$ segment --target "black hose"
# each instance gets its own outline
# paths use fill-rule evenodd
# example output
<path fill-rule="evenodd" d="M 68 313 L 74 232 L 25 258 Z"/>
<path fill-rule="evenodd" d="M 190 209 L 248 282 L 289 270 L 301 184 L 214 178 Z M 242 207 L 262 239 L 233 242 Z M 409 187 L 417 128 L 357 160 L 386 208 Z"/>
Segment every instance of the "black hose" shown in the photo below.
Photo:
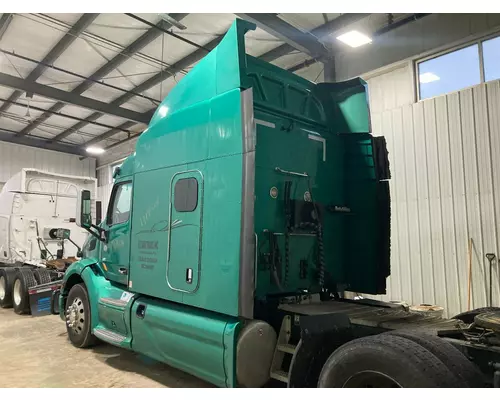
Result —
<path fill-rule="evenodd" d="M 322 228 L 321 224 L 316 224 L 309 222 L 303 222 L 293 227 L 292 231 L 299 229 L 309 229 L 315 232 L 318 244 L 318 283 L 322 288 L 324 285 L 325 270 L 324 251 L 324 246 Z"/>
<path fill-rule="evenodd" d="M 309 176 L 307 180 L 310 199 L 313 205 L 318 222 L 316 232 L 318 243 L 318 282 L 321 288 L 323 288 L 324 284 L 325 269 L 324 252 L 323 233 L 322 226 L 320 220 L 320 215 L 313 197 L 311 182 Z"/>
<path fill-rule="evenodd" d="M 320 216 L 315 202 L 313 198 L 310 179 L 307 179 L 310 197 L 318 221 L 318 225 L 310 222 L 304 222 L 292 227 L 291 224 L 291 187 L 292 181 L 285 181 L 284 196 L 284 203 L 286 224 L 285 239 L 285 272 L 283 280 L 283 286 L 287 287 L 287 282 L 289 273 L 290 233 L 298 229 L 309 228 L 315 232 L 318 244 L 318 283 L 322 289 L 324 285 L 325 275 L 324 246 L 322 225 L 319 221 Z M 272 275 L 278 287 L 281 287 L 281 283 L 276 273 Z"/>
<path fill-rule="evenodd" d="M 286 221 L 285 242 L 285 272 L 283 280 L 283 284 L 286 288 L 288 279 L 289 271 L 289 245 L 291 226 L 291 186 L 292 182 L 288 180 L 285 184 L 284 194 L 285 202 L 285 217 Z"/>

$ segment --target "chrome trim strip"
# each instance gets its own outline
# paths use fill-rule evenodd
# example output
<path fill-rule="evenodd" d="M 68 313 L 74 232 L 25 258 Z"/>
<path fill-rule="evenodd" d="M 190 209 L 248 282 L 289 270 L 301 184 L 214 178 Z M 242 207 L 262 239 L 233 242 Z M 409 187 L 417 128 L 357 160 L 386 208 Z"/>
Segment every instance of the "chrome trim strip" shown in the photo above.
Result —
<path fill-rule="evenodd" d="M 255 161 L 256 125 L 254 120 L 253 103 L 253 90 L 250 88 L 241 93 L 242 137 L 243 164 L 242 183 L 241 227 L 240 236 L 240 259 L 239 282 L 239 296 L 238 315 L 252 320 L 254 311 L 255 275 L 255 247 L 254 214 Z"/>
<path fill-rule="evenodd" d="M 259 125 L 260 125 L 275 129 L 276 125 L 274 123 L 263 120 L 257 119 L 255 119 L 255 123 Z M 253 107 L 253 104 L 252 105 Z"/>
<path fill-rule="evenodd" d="M 120 299 L 106 298 L 101 298 L 100 297 L 99 302 L 105 305 L 111 305 L 125 308 L 128 303 L 128 302 L 125 301 Z"/>
<path fill-rule="evenodd" d="M 320 142 L 322 143 L 323 151 L 323 161 L 326 161 L 326 140 L 324 137 L 320 136 L 317 134 L 309 134 L 308 137 L 308 139 Z"/>

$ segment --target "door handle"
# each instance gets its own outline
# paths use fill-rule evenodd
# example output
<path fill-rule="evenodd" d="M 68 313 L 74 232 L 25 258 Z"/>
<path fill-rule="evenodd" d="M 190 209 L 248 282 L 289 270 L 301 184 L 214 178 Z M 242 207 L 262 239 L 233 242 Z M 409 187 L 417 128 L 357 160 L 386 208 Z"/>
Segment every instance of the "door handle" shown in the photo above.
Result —
<path fill-rule="evenodd" d="M 136 310 L 136 315 L 139 319 L 143 319 L 145 317 L 146 309 L 146 305 L 142 304 L 139 304 Z"/>
<path fill-rule="evenodd" d="M 118 272 L 123 275 L 127 275 L 128 272 L 127 268 L 120 268 L 119 267 Z"/>

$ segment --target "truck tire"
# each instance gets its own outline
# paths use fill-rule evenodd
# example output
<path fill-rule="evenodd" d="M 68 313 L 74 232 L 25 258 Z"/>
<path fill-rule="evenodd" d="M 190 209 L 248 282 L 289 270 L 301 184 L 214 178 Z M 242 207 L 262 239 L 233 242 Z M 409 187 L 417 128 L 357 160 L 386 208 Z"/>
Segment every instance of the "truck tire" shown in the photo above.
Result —
<path fill-rule="evenodd" d="M 345 344 L 332 353 L 323 367 L 318 382 L 318 387 L 323 388 L 356 387 L 392 387 L 415 388 L 430 388 L 451 387 L 455 384 L 456 378 L 440 360 L 430 352 L 411 340 L 401 337 L 381 334 L 353 340 Z"/>
<path fill-rule="evenodd" d="M 15 275 L 12 292 L 13 305 L 15 313 L 20 315 L 25 314 L 29 314 L 30 312 L 29 294 L 28 290 L 32 287 L 37 285 L 35 278 L 31 269 L 27 268 L 19 268 Z"/>
<path fill-rule="evenodd" d="M 484 387 L 484 379 L 482 374 L 472 362 L 468 360 L 464 354 L 454 346 L 448 342 L 436 336 L 420 332 L 411 331 L 400 331 L 396 330 L 385 334 L 406 338 L 430 351 L 435 356 L 446 365 L 451 372 L 455 375 L 457 383 L 456 387 L 475 388 Z"/>
<path fill-rule="evenodd" d="M 86 288 L 83 284 L 77 284 L 70 289 L 66 303 L 65 318 L 66 316 L 66 328 L 70 342 L 77 348 L 83 348 L 92 346 L 97 342 L 97 338 L 91 333 L 91 311 Z"/>
<path fill-rule="evenodd" d="M 38 284 L 38 285 L 50 283 L 52 281 L 50 272 L 47 270 L 43 268 L 38 268 L 33 271 L 33 274 Z"/>
<path fill-rule="evenodd" d="M 481 313 L 492 312 L 500 311 L 500 307 L 481 307 L 483 308 L 479 308 L 461 313 L 453 317 L 452 319 L 457 319 L 467 324 L 471 324 L 474 322 L 474 318 Z"/>
<path fill-rule="evenodd" d="M 12 289 L 15 276 L 16 272 L 14 268 L 2 268 L 0 271 L 0 308 L 8 308 L 12 307 Z"/>

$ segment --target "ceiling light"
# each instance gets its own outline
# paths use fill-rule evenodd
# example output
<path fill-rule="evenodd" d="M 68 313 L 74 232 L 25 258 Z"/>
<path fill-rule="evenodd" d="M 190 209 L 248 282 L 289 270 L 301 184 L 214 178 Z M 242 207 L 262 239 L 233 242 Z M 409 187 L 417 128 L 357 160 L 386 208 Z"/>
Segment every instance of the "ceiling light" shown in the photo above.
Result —
<path fill-rule="evenodd" d="M 159 15 L 164 21 L 181 30 L 186 30 L 187 28 L 187 27 L 175 19 L 173 18 L 168 14 L 159 14 Z"/>
<path fill-rule="evenodd" d="M 420 74 L 419 77 L 419 82 L 423 84 L 433 82 L 441 79 L 440 78 L 440 77 L 435 74 L 430 72 L 425 72 L 427 73 Z"/>
<path fill-rule="evenodd" d="M 102 154 L 105 152 L 105 149 L 97 147 L 87 147 L 86 150 L 89 154 L 93 154 L 97 155 Z"/>
<path fill-rule="evenodd" d="M 355 48 L 372 42 L 371 38 L 357 31 L 353 30 L 341 35 L 337 37 L 337 39 L 345 43 L 351 47 Z"/>

